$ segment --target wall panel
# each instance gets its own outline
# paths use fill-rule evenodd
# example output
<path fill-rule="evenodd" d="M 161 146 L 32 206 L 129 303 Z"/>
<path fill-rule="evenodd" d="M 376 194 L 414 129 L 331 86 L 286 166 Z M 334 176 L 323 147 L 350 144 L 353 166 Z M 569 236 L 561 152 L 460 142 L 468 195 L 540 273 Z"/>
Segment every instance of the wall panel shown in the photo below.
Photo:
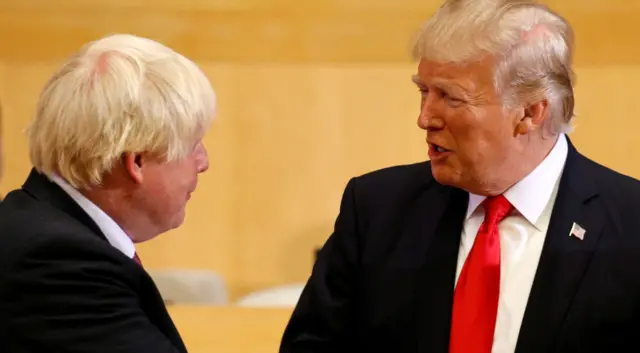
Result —
<path fill-rule="evenodd" d="M 185 226 L 139 247 L 147 267 L 198 267 L 219 270 L 229 282 L 233 297 L 261 287 L 304 280 L 310 271 L 314 247 L 321 245 L 332 229 L 343 188 L 350 177 L 385 166 L 414 162 L 425 158 L 424 133 L 415 126 L 420 96 L 409 79 L 416 69 L 406 56 L 406 45 L 410 32 L 436 4 L 418 0 L 294 2 L 282 0 L 188 1 L 181 4 L 173 0 L 98 1 L 60 0 L 44 2 L 36 0 L 11 1 L 0 0 L 0 98 L 5 109 L 4 138 L 7 172 L 0 186 L 0 193 L 20 185 L 30 168 L 23 131 L 33 112 L 39 90 L 61 60 L 83 42 L 112 31 L 128 31 L 161 39 L 196 60 L 208 75 L 219 95 L 219 112 L 212 130 L 205 140 L 211 159 L 211 170 L 204 174 L 187 210 Z M 640 178 L 640 144 L 635 135 L 640 123 L 635 117 L 636 92 L 640 91 L 640 48 L 631 30 L 640 16 L 640 5 L 617 0 L 604 3 L 595 1 L 563 2 L 568 17 L 574 19 L 578 30 L 577 130 L 570 136 L 581 151 L 610 167 Z"/>

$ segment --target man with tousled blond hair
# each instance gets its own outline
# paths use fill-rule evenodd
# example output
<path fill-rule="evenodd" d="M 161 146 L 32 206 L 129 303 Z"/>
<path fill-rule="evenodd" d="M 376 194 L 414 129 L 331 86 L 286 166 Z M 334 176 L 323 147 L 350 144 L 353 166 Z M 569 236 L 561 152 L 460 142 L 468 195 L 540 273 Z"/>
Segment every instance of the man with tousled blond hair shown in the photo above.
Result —
<path fill-rule="evenodd" d="M 198 175 L 208 169 L 208 157 L 202 141 L 213 119 L 216 97 L 208 79 L 193 62 L 160 43 L 131 35 L 111 35 L 87 44 L 61 66 L 45 85 L 39 97 L 35 116 L 27 129 L 30 157 L 34 168 L 21 188 L 8 193 L 0 208 L 0 352 L 175 353 L 187 351 L 165 307 L 163 301 L 136 252 L 135 245 L 183 224 L 186 204 L 196 187 Z"/>
<path fill-rule="evenodd" d="M 360 352 L 375 353 L 585 353 L 629 351 L 625 347 L 637 347 L 637 334 L 640 330 L 640 182 L 599 165 L 580 154 L 567 137 L 574 115 L 573 75 L 572 70 L 573 32 L 567 21 L 547 7 L 529 0 L 449 0 L 424 24 L 414 42 L 413 55 L 418 63 L 413 79 L 421 98 L 418 126 L 425 131 L 430 161 L 384 169 L 351 179 L 346 187 L 335 229 L 323 247 L 284 334 L 280 353 Z"/>

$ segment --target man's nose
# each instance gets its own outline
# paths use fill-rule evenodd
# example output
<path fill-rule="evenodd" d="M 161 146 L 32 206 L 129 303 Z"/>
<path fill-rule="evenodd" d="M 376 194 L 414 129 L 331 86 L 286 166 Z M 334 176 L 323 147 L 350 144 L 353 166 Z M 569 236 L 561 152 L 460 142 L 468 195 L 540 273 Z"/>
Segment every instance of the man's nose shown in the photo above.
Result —
<path fill-rule="evenodd" d="M 196 158 L 197 168 L 198 173 L 202 173 L 208 170 L 209 168 L 209 161 L 207 151 L 203 143 L 200 143 L 197 148 L 196 154 Z"/>
<path fill-rule="evenodd" d="M 444 124 L 437 111 L 437 104 L 436 97 L 429 93 L 426 93 L 423 97 L 417 123 L 420 128 L 425 130 L 432 129 L 437 129 L 442 128 Z"/>

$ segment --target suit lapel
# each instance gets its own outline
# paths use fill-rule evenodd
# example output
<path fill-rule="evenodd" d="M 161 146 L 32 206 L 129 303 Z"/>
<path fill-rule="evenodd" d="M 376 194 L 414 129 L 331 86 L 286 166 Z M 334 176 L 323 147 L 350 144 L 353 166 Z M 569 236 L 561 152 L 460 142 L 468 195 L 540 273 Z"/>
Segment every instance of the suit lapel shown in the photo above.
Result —
<path fill-rule="evenodd" d="M 521 327 L 516 349 L 517 353 L 547 352 L 551 348 L 571 305 L 573 299 L 585 274 L 597 243 L 601 234 L 604 222 L 603 215 L 604 211 L 600 206 L 595 185 L 589 174 L 588 162 L 569 143 L 569 152 L 559 187 L 548 230 Z M 570 235 L 574 222 L 586 230 L 583 240 Z"/>
<path fill-rule="evenodd" d="M 449 338 L 454 286 L 460 240 L 464 218 L 468 204 L 468 193 L 461 190 L 445 187 L 434 182 L 433 186 L 419 199 L 417 205 L 413 208 L 416 213 L 411 216 L 409 230 L 416 233 L 414 237 L 419 240 L 415 249 L 427 249 L 423 255 L 424 262 L 417 276 L 414 303 L 415 310 L 414 315 L 416 334 L 417 352 L 442 353 L 448 352 Z"/>

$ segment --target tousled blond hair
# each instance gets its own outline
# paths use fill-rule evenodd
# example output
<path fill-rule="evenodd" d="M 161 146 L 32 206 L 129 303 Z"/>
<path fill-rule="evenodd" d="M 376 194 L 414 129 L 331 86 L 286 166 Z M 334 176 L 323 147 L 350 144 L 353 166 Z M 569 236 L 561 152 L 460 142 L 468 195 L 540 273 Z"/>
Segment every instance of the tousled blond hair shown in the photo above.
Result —
<path fill-rule="evenodd" d="M 543 5 L 531 0 L 448 0 L 438 10 L 421 28 L 413 41 L 412 54 L 416 61 L 421 59 L 462 64 L 471 62 L 487 56 L 494 58 L 494 87 L 508 108 L 518 104 L 531 104 L 545 99 L 549 100 L 550 116 L 547 126 L 555 133 L 570 131 L 572 118 L 574 117 L 574 100 L 573 87 L 575 79 L 572 69 L 572 60 L 574 41 L 574 33 L 569 23 L 562 17 Z"/>
<path fill-rule="evenodd" d="M 110 171 L 126 152 L 141 153 L 145 152 L 164 161 L 176 160 L 188 156 L 211 124 L 216 106 L 216 96 L 206 76 L 192 61 L 160 43 L 133 35 L 119 34 L 105 37 L 87 44 L 63 64 L 44 86 L 38 101 L 35 115 L 27 130 L 31 162 L 35 168 L 48 175 L 58 175 L 77 188 L 87 188 L 101 184 L 104 175 Z"/>

